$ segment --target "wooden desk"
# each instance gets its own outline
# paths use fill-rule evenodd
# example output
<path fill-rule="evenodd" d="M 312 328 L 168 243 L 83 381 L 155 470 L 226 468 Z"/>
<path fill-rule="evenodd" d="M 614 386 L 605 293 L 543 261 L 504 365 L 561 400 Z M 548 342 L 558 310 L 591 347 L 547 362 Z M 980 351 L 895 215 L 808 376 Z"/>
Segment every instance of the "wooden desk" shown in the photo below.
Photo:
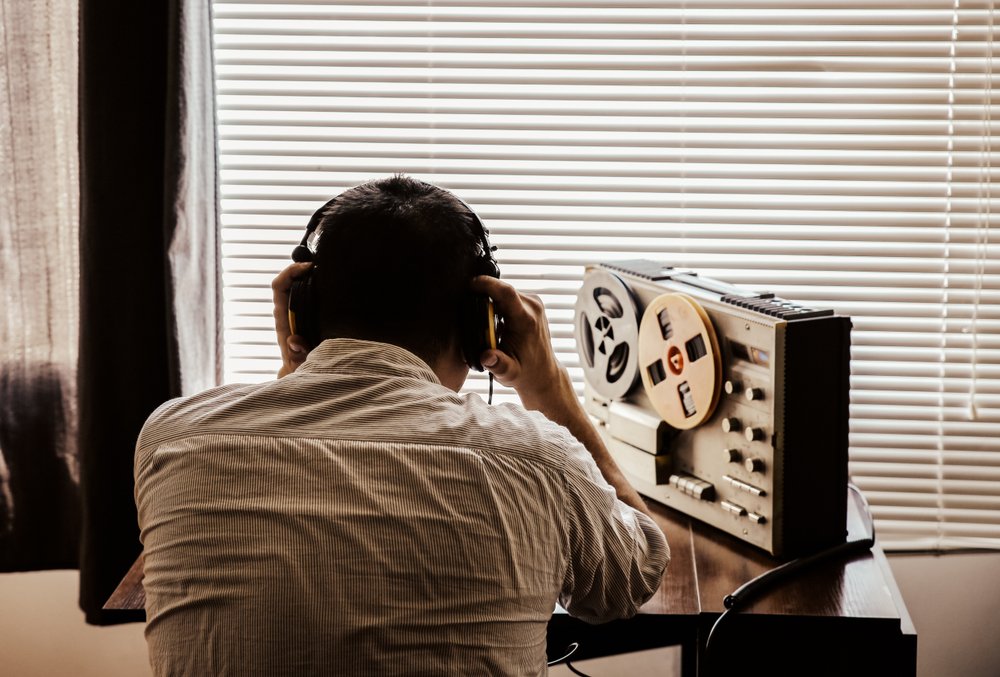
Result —
<path fill-rule="evenodd" d="M 916 634 L 881 547 L 847 562 L 826 562 L 762 594 L 739 613 L 730 613 L 718 627 L 706 656 L 705 645 L 712 624 L 724 610 L 723 598 L 747 581 L 778 564 L 772 558 L 730 536 L 651 501 L 655 517 L 668 538 L 673 558 L 660 589 L 635 618 L 593 626 L 558 612 L 549 623 L 549 656 L 560 658 L 571 641 L 581 644 L 573 660 L 680 644 L 684 674 L 734 674 L 737 669 L 748 675 L 874 675 L 903 676 L 916 674 Z M 142 587 L 142 560 L 140 556 L 103 608 L 143 618 L 145 597 Z M 852 540 L 864 533 L 859 504 L 853 494 L 849 501 L 848 524 Z"/>
<path fill-rule="evenodd" d="M 107 611 L 120 612 L 123 620 L 127 618 L 138 621 L 145 621 L 145 593 L 142 583 L 144 575 L 143 567 L 144 561 L 142 552 L 135 561 L 102 608 Z"/>
<path fill-rule="evenodd" d="M 682 645 L 682 670 L 685 675 L 720 674 L 828 676 L 882 675 L 895 677 L 916 674 L 916 633 L 881 547 L 848 561 L 825 562 L 771 588 L 738 612 L 729 614 L 717 628 L 708 656 L 704 647 L 713 623 L 724 610 L 723 598 L 741 585 L 780 563 L 739 540 L 662 505 L 649 503 L 670 543 L 672 558 L 662 587 L 634 618 L 593 627 L 565 614 L 555 614 L 549 626 L 549 656 L 562 657 L 571 641 L 581 644 L 575 656 L 580 659 L 678 644 Z M 860 500 L 851 493 L 848 506 L 848 527 L 851 540 L 864 535 Z"/>

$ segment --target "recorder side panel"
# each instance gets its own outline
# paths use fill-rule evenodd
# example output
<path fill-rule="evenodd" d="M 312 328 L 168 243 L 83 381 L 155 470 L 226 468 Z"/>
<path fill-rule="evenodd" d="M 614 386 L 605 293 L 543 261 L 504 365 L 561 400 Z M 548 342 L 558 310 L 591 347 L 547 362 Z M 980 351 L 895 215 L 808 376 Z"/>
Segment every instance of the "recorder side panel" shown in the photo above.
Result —
<path fill-rule="evenodd" d="M 785 401 L 784 484 L 781 490 L 787 507 L 781 537 L 789 546 L 786 554 L 795 555 L 811 552 L 843 541 L 846 535 L 846 514 L 848 470 L 849 370 L 851 321 L 844 317 L 827 317 L 791 323 L 786 332 L 785 392 L 796 395 Z"/>

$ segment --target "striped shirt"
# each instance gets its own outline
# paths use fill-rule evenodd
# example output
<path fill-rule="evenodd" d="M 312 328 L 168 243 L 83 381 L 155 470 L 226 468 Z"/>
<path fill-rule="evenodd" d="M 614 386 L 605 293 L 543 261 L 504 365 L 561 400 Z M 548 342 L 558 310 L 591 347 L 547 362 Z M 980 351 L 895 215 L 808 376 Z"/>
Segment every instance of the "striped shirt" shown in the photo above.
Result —
<path fill-rule="evenodd" d="M 558 600 L 572 615 L 594 622 L 632 616 L 659 586 L 669 555 L 663 534 L 651 519 L 620 502 L 585 449 L 566 429 L 516 405 L 488 405 L 475 395 L 459 395 L 442 385 L 427 364 L 401 347 L 337 338 L 323 342 L 293 374 L 265 384 L 224 386 L 164 404 L 149 418 L 138 440 L 135 463 L 135 494 L 145 555 L 146 635 L 155 675 L 323 675 L 472 674 L 537 675 L 546 673 L 546 625 Z"/>

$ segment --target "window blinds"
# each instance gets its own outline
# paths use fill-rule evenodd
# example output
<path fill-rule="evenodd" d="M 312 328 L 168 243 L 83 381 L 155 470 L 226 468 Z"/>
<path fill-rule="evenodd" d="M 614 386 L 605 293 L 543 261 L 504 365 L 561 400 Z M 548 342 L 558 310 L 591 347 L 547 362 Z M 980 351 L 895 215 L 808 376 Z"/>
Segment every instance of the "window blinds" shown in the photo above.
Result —
<path fill-rule="evenodd" d="M 401 172 L 451 188 L 477 210 L 490 228 L 505 279 L 545 299 L 558 355 L 582 384 L 572 337 L 572 307 L 586 262 L 647 257 L 852 316 L 851 474 L 873 502 L 881 539 L 891 549 L 1000 546 L 1000 265 L 991 239 L 993 6 L 988 0 L 739 0 L 600 2 L 595 0 L 369 1 L 338 3 L 215 2 L 214 19 L 222 206 L 227 381 L 271 379 L 279 366 L 272 328 L 269 280 L 284 266 L 312 211 L 333 195 L 364 180 Z M 468 389 L 485 392 L 485 379 L 470 378 Z M 400 294 L 386 305 L 410 302 L 400 279 Z"/>

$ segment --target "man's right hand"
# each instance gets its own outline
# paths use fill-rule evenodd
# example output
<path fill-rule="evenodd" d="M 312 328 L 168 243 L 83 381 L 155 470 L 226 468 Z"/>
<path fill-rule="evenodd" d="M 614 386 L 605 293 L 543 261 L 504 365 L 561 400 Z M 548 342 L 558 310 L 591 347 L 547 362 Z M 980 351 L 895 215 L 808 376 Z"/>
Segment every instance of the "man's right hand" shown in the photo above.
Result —
<path fill-rule="evenodd" d="M 553 420 L 564 417 L 566 408 L 580 408 L 566 368 L 557 360 L 553 350 L 543 303 L 537 295 L 521 293 L 507 283 L 489 276 L 480 276 L 473 279 L 472 291 L 491 297 L 499 314 L 504 318 L 499 349 L 484 351 L 480 358 L 484 367 L 489 370 L 500 383 L 516 390 L 525 408 L 538 410 Z"/>
<path fill-rule="evenodd" d="M 292 335 L 288 317 L 289 294 L 293 280 L 301 275 L 311 267 L 311 262 L 292 263 L 280 272 L 272 281 L 273 304 L 273 314 L 277 339 L 282 359 L 282 366 L 277 375 L 280 378 L 295 371 L 300 364 L 305 361 L 309 348 L 308 344 L 302 336 Z"/>
<path fill-rule="evenodd" d="M 605 479 L 613 486 L 619 499 L 628 505 L 649 515 L 648 507 L 618 467 L 576 395 L 567 370 L 556 358 L 552 347 L 543 302 L 535 295 L 520 293 L 509 284 L 488 276 L 480 276 L 473 279 L 472 288 L 475 292 L 490 295 L 504 320 L 500 350 L 488 350 L 481 353 L 481 362 L 502 384 L 516 390 L 525 408 L 537 410 L 550 420 L 567 428 L 590 453 Z"/>

